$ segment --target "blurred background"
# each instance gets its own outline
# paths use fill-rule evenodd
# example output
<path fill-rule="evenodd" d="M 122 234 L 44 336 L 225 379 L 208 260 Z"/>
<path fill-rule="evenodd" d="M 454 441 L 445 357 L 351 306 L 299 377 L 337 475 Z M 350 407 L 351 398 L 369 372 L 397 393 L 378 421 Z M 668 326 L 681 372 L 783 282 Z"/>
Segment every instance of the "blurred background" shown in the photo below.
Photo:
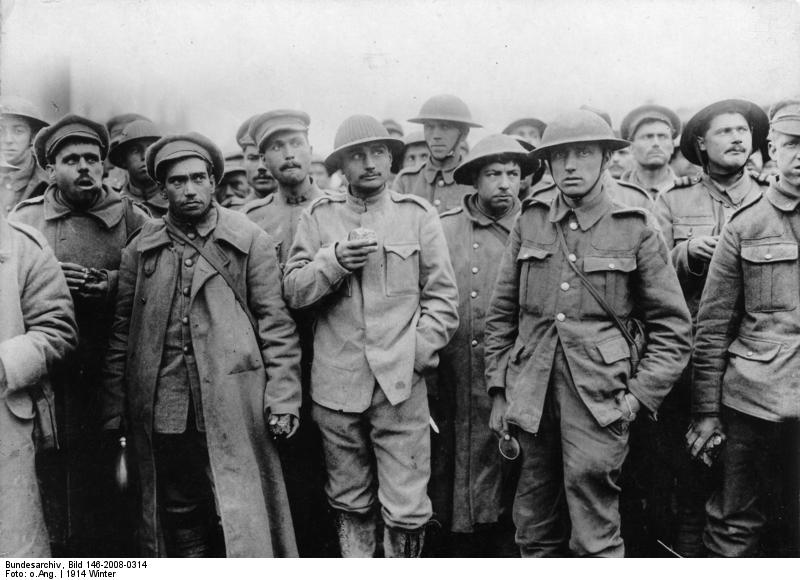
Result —
<path fill-rule="evenodd" d="M 486 127 L 469 135 L 472 143 L 519 117 L 534 116 L 547 120 L 562 109 L 586 105 L 609 111 L 616 128 L 627 110 L 649 101 L 674 107 L 685 120 L 700 107 L 720 98 L 741 97 L 766 106 L 782 97 L 800 94 L 800 3 L 794 0 L 592 0 L 303 0 L 3 0 L 0 45 L 0 92 L 26 97 L 41 106 L 50 121 L 70 111 L 104 121 L 116 113 L 139 112 L 151 118 L 166 131 L 197 130 L 217 141 L 225 151 L 235 150 L 235 128 L 250 115 L 274 108 L 301 108 L 311 115 L 310 143 L 322 154 L 331 150 L 337 125 L 350 114 L 365 113 L 398 120 L 408 133 L 414 126 L 406 122 L 429 96 L 439 93 L 456 93 L 469 104 L 474 118 Z"/>

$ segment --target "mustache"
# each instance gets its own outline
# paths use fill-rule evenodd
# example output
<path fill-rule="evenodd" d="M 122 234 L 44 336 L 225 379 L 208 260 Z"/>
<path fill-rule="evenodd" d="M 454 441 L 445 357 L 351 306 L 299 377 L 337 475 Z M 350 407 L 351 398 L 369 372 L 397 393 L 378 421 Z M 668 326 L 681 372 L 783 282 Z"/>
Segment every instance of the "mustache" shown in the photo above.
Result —
<path fill-rule="evenodd" d="M 733 146 L 724 151 L 727 153 L 731 152 L 735 152 L 746 153 L 746 149 L 744 147 L 738 146 Z"/>
<path fill-rule="evenodd" d="M 295 162 L 288 162 L 280 167 L 280 170 L 292 169 L 293 168 L 300 169 L 301 165 Z"/>

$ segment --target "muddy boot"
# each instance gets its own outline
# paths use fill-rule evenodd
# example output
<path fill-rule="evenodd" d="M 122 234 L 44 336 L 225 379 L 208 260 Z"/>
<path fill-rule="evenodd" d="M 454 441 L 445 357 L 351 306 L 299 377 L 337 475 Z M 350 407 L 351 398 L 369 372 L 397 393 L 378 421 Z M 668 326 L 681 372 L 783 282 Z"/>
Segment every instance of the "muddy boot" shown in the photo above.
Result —
<path fill-rule="evenodd" d="M 391 528 L 387 526 L 384 531 L 384 547 L 385 557 L 417 558 L 421 556 L 422 550 L 424 544 L 425 528 L 421 527 L 413 530 L 404 530 L 396 528 Z"/>
<path fill-rule="evenodd" d="M 335 515 L 335 522 L 342 558 L 373 558 L 376 550 L 376 524 L 375 517 L 373 512 L 363 515 L 349 512 L 337 511 Z"/>

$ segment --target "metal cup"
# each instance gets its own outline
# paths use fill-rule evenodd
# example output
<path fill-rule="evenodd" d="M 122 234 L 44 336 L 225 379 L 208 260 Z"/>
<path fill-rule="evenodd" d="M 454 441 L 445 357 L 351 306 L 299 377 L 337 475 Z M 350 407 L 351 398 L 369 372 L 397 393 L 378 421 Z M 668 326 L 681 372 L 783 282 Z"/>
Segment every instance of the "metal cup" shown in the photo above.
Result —
<path fill-rule="evenodd" d="M 498 446 L 500 454 L 506 459 L 510 461 L 516 460 L 519 456 L 521 451 L 519 442 L 515 437 L 507 433 L 506 433 L 498 440 Z"/>

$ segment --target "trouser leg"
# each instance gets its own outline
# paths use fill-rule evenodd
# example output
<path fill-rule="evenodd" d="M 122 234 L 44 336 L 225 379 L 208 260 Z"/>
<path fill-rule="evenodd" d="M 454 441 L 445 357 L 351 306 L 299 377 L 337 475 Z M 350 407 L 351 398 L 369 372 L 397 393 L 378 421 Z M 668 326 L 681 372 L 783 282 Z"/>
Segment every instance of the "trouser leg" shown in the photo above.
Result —
<path fill-rule="evenodd" d="M 517 435 L 521 447 L 519 480 L 512 510 L 513 520 L 516 527 L 516 541 L 522 557 L 549 557 L 566 555 L 570 529 L 563 483 L 561 440 L 558 409 L 550 385 L 548 391 L 538 433 L 534 435 L 520 430 Z"/>
<path fill-rule="evenodd" d="M 377 387 L 368 413 L 372 427 L 371 439 L 374 450 L 379 484 L 378 491 L 382 516 L 385 523 L 384 549 L 386 557 L 419 557 L 424 543 L 425 527 L 432 515 L 432 504 L 426 492 L 431 473 L 430 460 L 431 449 L 429 426 L 429 408 L 424 380 L 419 378 L 412 387 L 410 398 L 396 405 L 391 405 L 382 390 Z"/>
<path fill-rule="evenodd" d="M 627 424 L 615 423 L 607 427 L 600 427 L 578 394 L 569 370 L 566 359 L 560 349 L 556 354 L 551 382 L 560 413 L 561 446 L 564 476 L 564 489 L 571 525 L 570 549 L 575 555 L 583 556 L 624 557 L 624 545 L 620 532 L 619 496 L 621 491 L 618 483 L 622 466 L 628 451 L 628 433 Z"/>
<path fill-rule="evenodd" d="M 154 452 L 158 485 L 159 505 L 162 518 L 167 553 L 168 557 L 197 557 L 224 556 L 224 542 L 215 505 L 214 491 L 205 434 L 197 432 L 191 420 L 185 433 L 177 435 L 155 435 Z"/>

